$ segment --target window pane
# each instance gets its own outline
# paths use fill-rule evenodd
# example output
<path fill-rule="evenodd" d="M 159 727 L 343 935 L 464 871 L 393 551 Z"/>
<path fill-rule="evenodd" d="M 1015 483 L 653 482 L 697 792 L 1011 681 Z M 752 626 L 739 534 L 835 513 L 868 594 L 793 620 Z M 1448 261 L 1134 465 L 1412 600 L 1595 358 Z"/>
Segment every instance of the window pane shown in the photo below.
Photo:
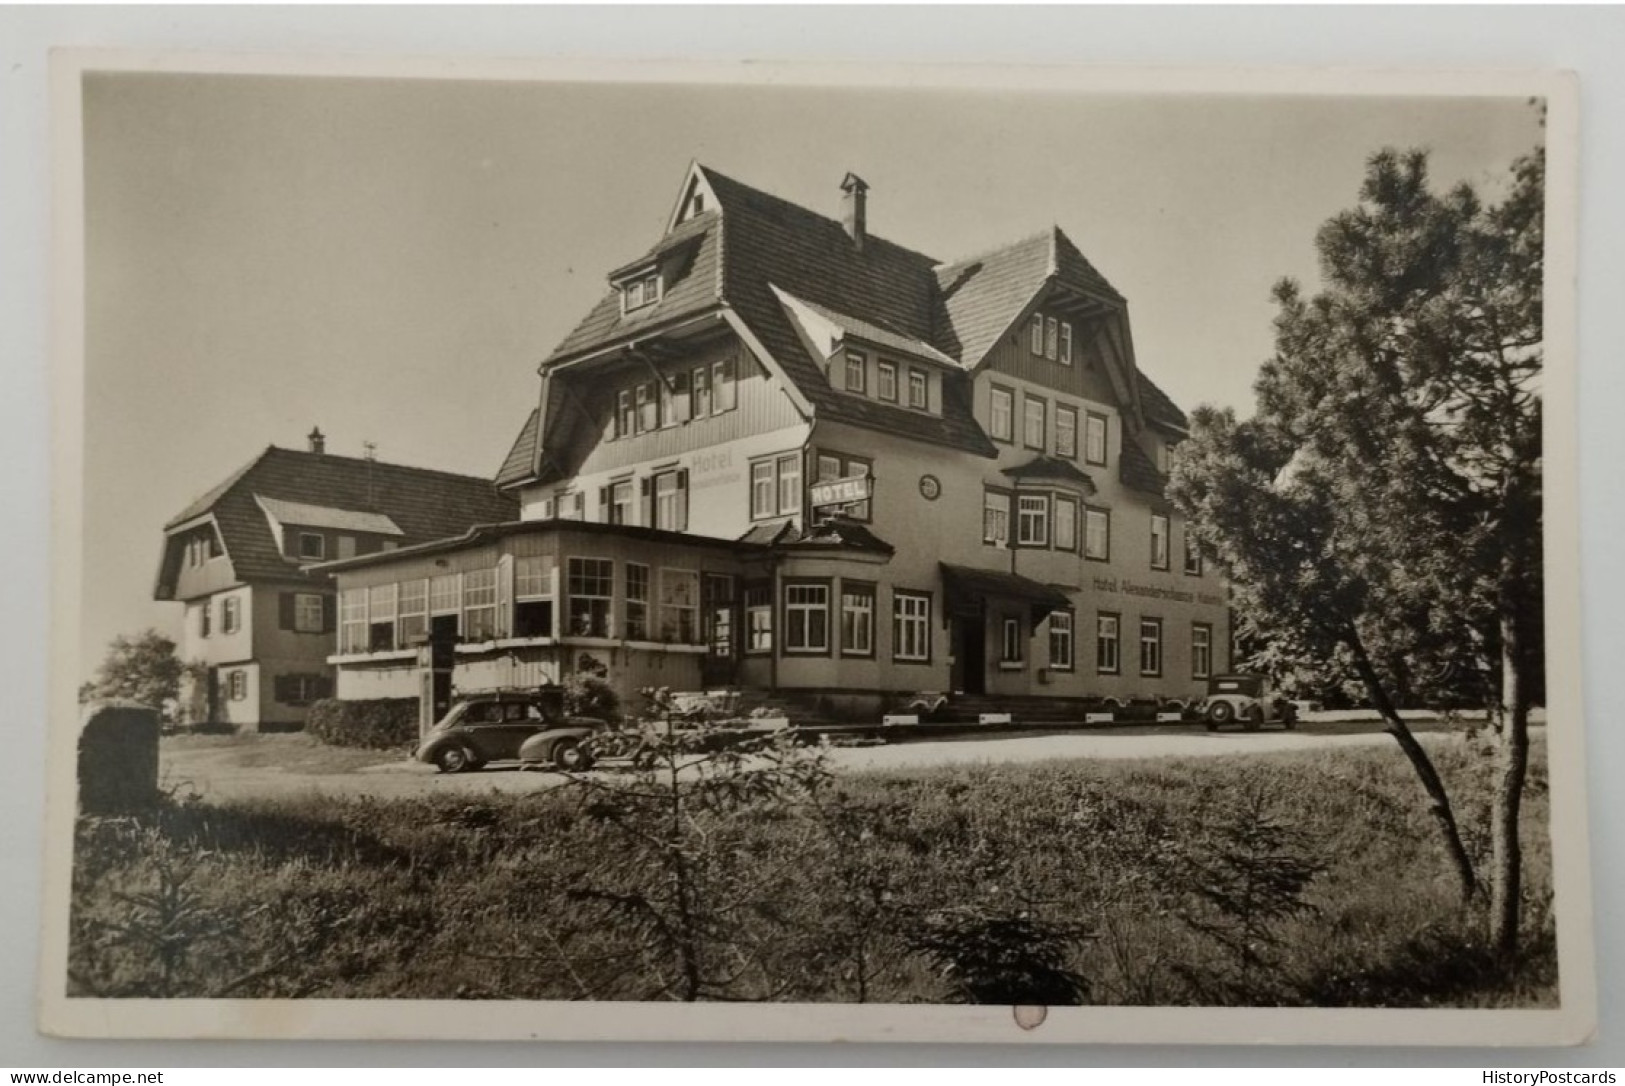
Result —
<path fill-rule="evenodd" d="M 992 392 L 990 422 L 991 433 L 994 438 L 1006 441 L 1012 440 L 1013 430 L 1013 396 L 1009 391 L 995 388 Z"/>
<path fill-rule="evenodd" d="M 780 515 L 793 514 L 801 509 L 801 471 L 799 454 L 779 458 L 777 463 L 778 473 L 778 511 Z"/>

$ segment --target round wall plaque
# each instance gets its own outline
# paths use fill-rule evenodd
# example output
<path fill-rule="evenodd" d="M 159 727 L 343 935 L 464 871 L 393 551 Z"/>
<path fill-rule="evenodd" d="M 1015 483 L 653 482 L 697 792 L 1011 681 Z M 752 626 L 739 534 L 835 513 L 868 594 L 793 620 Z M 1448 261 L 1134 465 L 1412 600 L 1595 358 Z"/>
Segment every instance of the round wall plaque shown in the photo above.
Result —
<path fill-rule="evenodd" d="M 919 481 L 919 490 L 922 496 L 929 501 L 934 501 L 940 496 L 941 490 L 940 480 L 932 474 L 924 474 Z"/>

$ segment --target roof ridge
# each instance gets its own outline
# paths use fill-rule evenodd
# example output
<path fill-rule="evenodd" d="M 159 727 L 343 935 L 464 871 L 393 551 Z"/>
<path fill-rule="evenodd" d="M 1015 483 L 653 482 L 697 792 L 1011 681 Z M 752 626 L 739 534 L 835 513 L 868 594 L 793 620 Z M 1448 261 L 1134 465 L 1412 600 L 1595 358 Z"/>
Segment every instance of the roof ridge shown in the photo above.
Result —
<path fill-rule="evenodd" d="M 702 163 L 697 163 L 698 169 L 709 177 L 718 179 L 743 191 L 750 196 L 774 203 L 844 231 L 845 227 L 841 221 L 794 201 L 741 181 Z M 937 258 L 874 233 L 866 233 L 865 242 L 887 246 L 903 254 L 919 259 L 934 267 L 941 263 Z M 718 203 L 725 203 L 725 198 L 719 194 Z"/>
<path fill-rule="evenodd" d="M 1051 265 L 1054 266 L 1053 234 L 1059 231 L 1059 227 L 1053 224 L 1048 227 L 973 253 L 967 256 L 951 261 L 938 264 L 934 270 L 939 274 L 957 268 L 1048 238 L 1052 246 Z"/>
<path fill-rule="evenodd" d="M 256 466 L 277 447 L 273 443 L 267 446 L 220 482 L 200 493 L 183 507 L 182 511 L 165 522 L 164 526 L 166 530 L 184 521 L 189 520 L 208 512 Z"/>
<path fill-rule="evenodd" d="M 268 446 L 262 456 L 274 452 L 326 462 L 338 461 L 347 464 L 371 464 L 377 467 L 393 470 L 405 471 L 464 481 L 490 483 L 490 479 L 483 476 L 390 461 L 386 461 L 326 452 L 319 453 L 273 445 Z"/>

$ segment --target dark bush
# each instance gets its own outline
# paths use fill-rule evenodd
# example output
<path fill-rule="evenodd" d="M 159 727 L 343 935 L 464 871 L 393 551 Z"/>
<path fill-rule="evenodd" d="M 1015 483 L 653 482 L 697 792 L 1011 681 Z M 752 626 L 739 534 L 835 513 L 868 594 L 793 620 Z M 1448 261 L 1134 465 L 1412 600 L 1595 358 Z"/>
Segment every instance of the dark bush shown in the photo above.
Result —
<path fill-rule="evenodd" d="M 359 700 L 323 699 L 314 703 L 307 719 L 306 730 L 319 741 L 336 746 L 373 749 L 394 749 L 414 746 L 418 737 L 419 701 L 415 697 Z"/>

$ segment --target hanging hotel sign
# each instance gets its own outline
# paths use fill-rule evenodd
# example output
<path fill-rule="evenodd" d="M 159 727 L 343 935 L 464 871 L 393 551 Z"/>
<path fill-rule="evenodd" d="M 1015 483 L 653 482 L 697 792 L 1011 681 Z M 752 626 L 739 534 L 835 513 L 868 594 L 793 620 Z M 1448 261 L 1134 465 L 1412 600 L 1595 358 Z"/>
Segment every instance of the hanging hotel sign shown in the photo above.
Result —
<path fill-rule="evenodd" d="M 809 492 L 811 507 L 816 508 L 851 504 L 868 500 L 871 495 L 871 477 L 865 476 L 850 476 L 817 483 L 811 486 Z"/>

